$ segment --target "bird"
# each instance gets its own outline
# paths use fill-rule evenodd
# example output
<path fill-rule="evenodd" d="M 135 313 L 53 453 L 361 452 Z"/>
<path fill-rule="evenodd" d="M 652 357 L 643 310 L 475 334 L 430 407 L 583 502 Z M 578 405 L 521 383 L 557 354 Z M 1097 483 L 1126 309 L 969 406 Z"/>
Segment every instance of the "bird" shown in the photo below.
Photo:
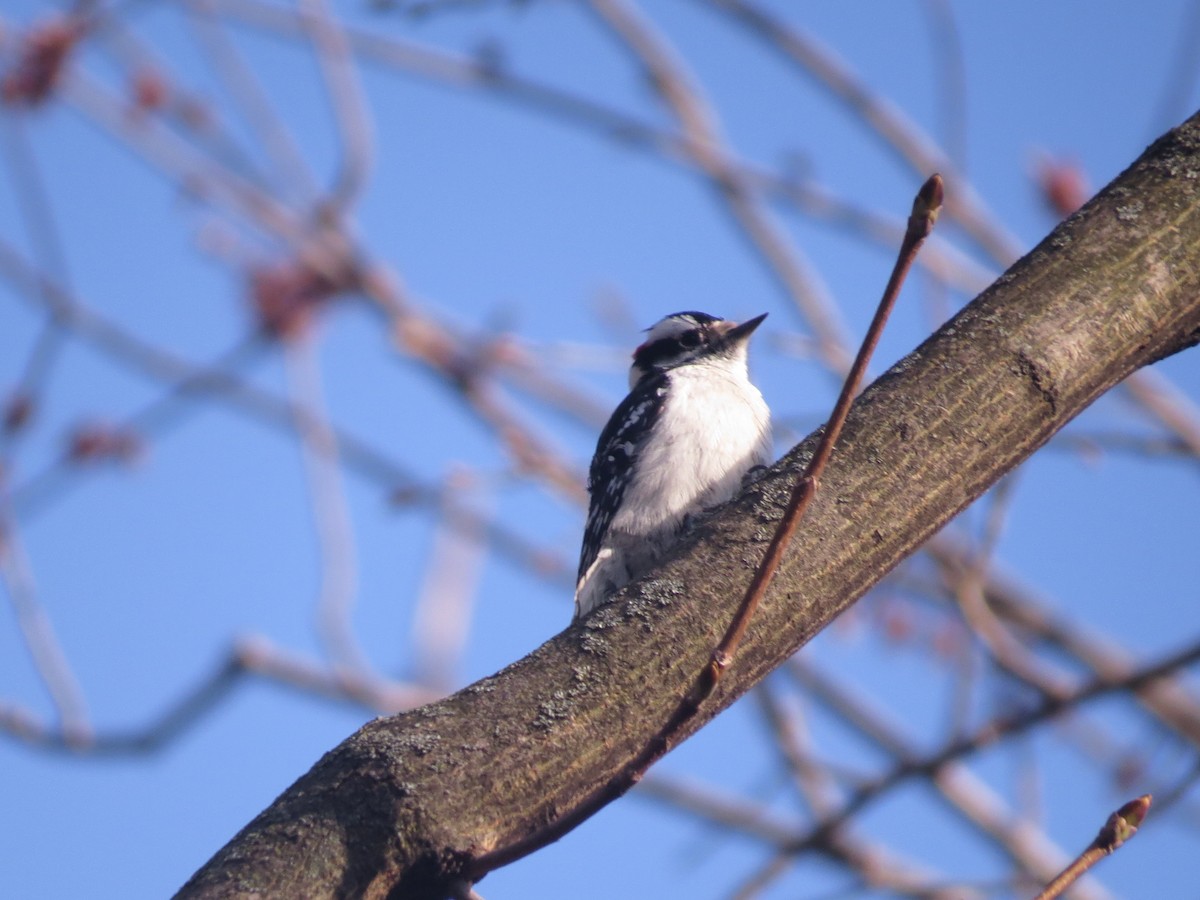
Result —
<path fill-rule="evenodd" d="M 740 324 L 702 312 L 686 311 L 667 315 L 647 330 L 646 340 L 634 350 L 629 375 L 629 395 L 618 405 L 599 437 L 588 475 L 589 508 L 582 544 L 575 595 L 575 619 L 581 618 L 652 567 L 695 515 L 735 496 L 748 472 L 769 462 L 772 444 L 769 408 L 748 373 L 748 339 L 766 317 L 765 313 Z"/>

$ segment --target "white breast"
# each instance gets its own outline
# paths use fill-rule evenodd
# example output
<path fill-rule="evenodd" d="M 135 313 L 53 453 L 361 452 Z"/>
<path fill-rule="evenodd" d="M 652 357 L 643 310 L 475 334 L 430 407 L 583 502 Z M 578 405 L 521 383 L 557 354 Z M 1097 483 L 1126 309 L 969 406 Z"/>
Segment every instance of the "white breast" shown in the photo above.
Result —
<path fill-rule="evenodd" d="M 645 535 L 650 532 L 678 529 L 684 517 L 728 500 L 738 491 L 744 474 L 754 466 L 768 463 L 771 449 L 769 411 L 761 395 L 747 377 L 744 357 L 703 364 L 684 365 L 669 372 L 670 386 L 653 438 L 638 451 L 637 473 L 625 496 L 638 498 L 637 504 L 626 503 L 611 525 L 614 531 Z"/>

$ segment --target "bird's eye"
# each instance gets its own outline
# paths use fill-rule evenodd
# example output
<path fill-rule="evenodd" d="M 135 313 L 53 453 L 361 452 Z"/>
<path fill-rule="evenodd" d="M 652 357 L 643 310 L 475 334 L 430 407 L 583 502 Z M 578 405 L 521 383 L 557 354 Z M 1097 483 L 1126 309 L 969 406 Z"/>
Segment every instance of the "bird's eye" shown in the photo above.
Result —
<path fill-rule="evenodd" d="M 690 330 L 680 335 L 679 340 L 682 347 L 686 349 L 691 349 L 699 346 L 702 341 L 701 333 L 697 330 Z"/>

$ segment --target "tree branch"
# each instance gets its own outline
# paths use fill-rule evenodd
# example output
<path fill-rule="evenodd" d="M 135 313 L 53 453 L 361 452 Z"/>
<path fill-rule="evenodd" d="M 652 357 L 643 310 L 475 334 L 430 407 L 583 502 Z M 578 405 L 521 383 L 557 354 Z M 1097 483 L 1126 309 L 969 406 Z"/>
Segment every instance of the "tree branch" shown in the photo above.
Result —
<path fill-rule="evenodd" d="M 715 646 L 815 441 L 810 436 L 737 500 L 694 529 L 671 558 L 608 604 L 501 672 L 431 706 L 370 723 L 323 758 L 199 871 L 178 895 L 183 898 L 247 896 L 442 898 L 455 882 L 485 875 L 475 861 L 502 851 L 570 811 L 618 772 L 662 726 Z M 1134 371 L 1200 340 L 1200 120 L 1199 115 L 1152 146 L 1140 160 L 931 338 L 877 381 L 854 405 L 819 494 L 748 631 L 736 665 L 680 736 L 684 738 L 762 679 L 952 517 L 1106 390 Z"/>

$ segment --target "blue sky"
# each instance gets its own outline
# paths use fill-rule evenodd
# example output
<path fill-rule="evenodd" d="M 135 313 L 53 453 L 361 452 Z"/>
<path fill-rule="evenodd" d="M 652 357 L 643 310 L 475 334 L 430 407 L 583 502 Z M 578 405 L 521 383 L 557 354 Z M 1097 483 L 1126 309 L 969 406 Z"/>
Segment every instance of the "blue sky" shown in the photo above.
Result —
<path fill-rule="evenodd" d="M 511 328 L 552 376 L 608 407 L 619 401 L 636 332 L 676 309 L 702 309 L 737 319 L 772 313 L 755 339 L 754 372 L 779 421 L 780 450 L 820 422 L 832 400 L 829 380 L 813 362 L 788 352 L 808 331 L 702 181 L 684 167 L 515 101 L 371 64 L 362 72 L 374 139 L 374 166 L 353 222 L 367 254 L 395 275 L 429 316 L 477 335 Z M 68 471 L 52 497 L 20 509 L 16 520 L 38 592 L 102 734 L 138 729 L 218 666 L 234 639 L 252 635 L 313 661 L 323 652 L 313 624 L 322 568 L 296 439 L 219 403 L 195 403 L 153 432 L 135 465 Z M 40 751 L 0 736 L 0 881 L 14 898 L 168 896 L 229 837 L 370 713 L 262 681 L 248 681 L 178 739 L 154 754 L 102 759 Z M 1029 175 L 1039 153 L 1076 161 L 1095 188 L 1117 175 L 1155 136 L 1198 106 L 1193 72 L 1176 61 L 1196 14 L 1188 3 L 952 3 L 964 54 L 961 167 L 1022 248 L 1032 247 L 1053 225 Z M 273 259 L 278 247 L 190 197 L 68 98 L 19 118 L 4 108 L 5 167 L 0 169 L 0 238 L 34 261 L 47 256 L 19 202 L 30 176 L 11 162 L 25 147 L 34 159 L 65 261 L 53 269 L 87 304 L 146 340 L 202 365 L 224 356 L 250 324 L 240 268 L 225 258 Z M 1151 659 L 1195 638 L 1196 463 L 1109 453 L 1092 458 L 1050 447 L 1019 472 L 997 559 L 1037 587 L 1053 607 Z M 396 351 L 377 313 L 356 302 L 323 317 L 314 346 L 333 418 L 433 483 L 469 472 L 475 485 L 464 496 L 572 566 L 584 512 L 530 480 L 513 477 L 493 437 L 445 386 Z M 672 41 L 715 107 L 728 140 L 747 161 L 800 172 L 845 201 L 901 218 L 920 182 L 827 94 L 700 3 L 657 1 L 640 7 Z M 490 875 L 479 887 L 485 897 L 725 896 L 765 859 L 762 849 L 630 796 L 542 853 Z M 663 126 L 670 121 L 629 60 L 576 3 L 462 4 L 419 20 L 340 3 L 356 24 L 458 54 L 498 45 L 511 71 L 594 99 Z M 427 513 L 390 505 L 382 486 L 349 473 L 344 481 L 357 558 L 356 635 L 381 671 L 408 678 L 415 667 L 413 610 L 437 536 Z M 938 139 L 960 143 L 945 121 L 946 56 L 932 51 L 931 3 L 777 4 Z M 55 360 L 39 418 L 9 462 L 14 497 L 59 455 L 64 435 L 80 419 L 122 421 L 168 389 L 83 339 L 68 338 Z M 946 718 L 947 678 L 917 638 L 889 643 L 866 612 L 817 639 L 808 652 L 933 745 Z M 481 558 L 473 624 L 453 678 L 461 686 L 518 658 L 567 625 L 571 607 L 567 580 L 538 578 L 493 550 Z M 985 755 L 976 771 L 1004 796 L 1035 772 L 1044 828 L 1066 849 L 1082 848 L 1110 810 L 1145 786 L 1116 791 L 1104 774 L 1046 735 Z M 259 29 L 231 29 L 322 185 L 335 177 L 341 148 L 312 56 Z M 662 771 L 785 807 L 760 717 L 744 702 L 660 765 Z M 891 264 L 889 251 L 775 203 L 777 221 L 815 267 L 853 335 L 865 328 Z M 861 830 L 956 877 L 1002 877 L 1007 869 L 913 787 L 870 810 Z M 1182 805 L 1100 868 L 1118 896 L 1190 897 L 1196 826 Z M 184 17 L 171 4 L 129 3 L 125 24 L 196 95 L 212 103 L 238 140 L 264 162 L 252 122 L 237 118 Z M 0 605 L 0 702 L 54 720 L 6 598 Z M 0 279 L 0 391 L 17 383 L 43 319 L 7 280 Z M 875 359 L 878 373 L 937 326 L 938 293 L 916 275 Z M 516 408 L 579 470 L 587 464 L 599 425 L 542 406 L 515 390 Z M 1147 756 L 1162 779 L 1186 763 L 1114 704 L 1098 716 Z M 765 896 L 816 898 L 847 884 L 833 866 L 807 860 Z M 1116 395 L 1101 399 L 1075 426 L 1081 432 L 1158 432 Z M 282 396 L 289 380 L 277 346 L 251 352 L 239 375 Z M 804 709 L 821 752 L 865 765 L 871 756 L 812 708 Z M 110 44 L 97 40 L 75 62 L 94 83 L 122 86 Z M 1200 361 L 1195 350 L 1155 367 L 1200 404 Z M 30 0 L 11 0 L 1 14 L 8 40 L 55 7 Z M 949 226 L 942 233 L 984 270 L 995 267 Z M 985 517 L 975 509 L 959 525 L 977 532 Z"/>

